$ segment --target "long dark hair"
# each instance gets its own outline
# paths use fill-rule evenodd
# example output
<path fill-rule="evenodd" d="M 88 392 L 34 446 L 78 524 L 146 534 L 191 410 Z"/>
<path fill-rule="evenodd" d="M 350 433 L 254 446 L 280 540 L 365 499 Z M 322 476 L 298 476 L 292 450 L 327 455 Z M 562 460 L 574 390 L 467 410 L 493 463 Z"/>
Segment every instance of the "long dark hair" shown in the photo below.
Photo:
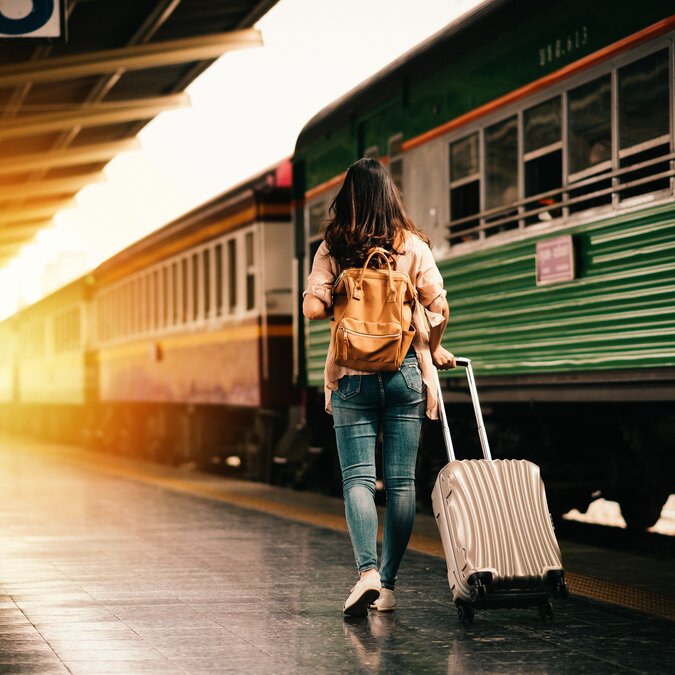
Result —
<path fill-rule="evenodd" d="M 369 250 L 374 247 L 381 247 L 398 254 L 395 245 L 401 245 L 403 230 L 415 233 L 429 244 L 429 238 L 420 232 L 405 212 L 399 190 L 390 174 L 379 161 L 371 158 L 363 158 L 351 165 L 346 174 L 343 184 L 329 208 L 329 216 L 323 227 L 324 237 L 330 253 L 342 269 L 363 265 Z"/>

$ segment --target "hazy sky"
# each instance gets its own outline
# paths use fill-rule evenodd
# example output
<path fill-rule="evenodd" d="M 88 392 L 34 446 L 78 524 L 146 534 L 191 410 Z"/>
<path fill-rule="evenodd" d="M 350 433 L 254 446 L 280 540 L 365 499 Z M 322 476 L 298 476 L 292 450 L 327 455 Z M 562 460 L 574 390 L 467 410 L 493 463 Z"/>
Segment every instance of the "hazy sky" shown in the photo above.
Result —
<path fill-rule="evenodd" d="M 256 25 L 263 33 L 264 47 L 225 54 L 187 89 L 193 103 L 189 109 L 164 113 L 147 125 L 139 136 L 143 149 L 116 157 L 106 166 L 107 182 L 84 188 L 77 196 L 77 207 L 58 214 L 53 227 L 38 234 L 35 242 L 22 248 L 21 255 L 0 272 L 0 318 L 14 312 L 18 302 L 26 303 L 81 274 L 139 238 L 239 181 L 292 153 L 297 135 L 306 121 L 327 104 L 460 15 L 481 2 L 475 0 L 342 0 L 338 3 L 313 0 L 282 0 Z M 52 270 L 45 280 L 47 265 Z"/>

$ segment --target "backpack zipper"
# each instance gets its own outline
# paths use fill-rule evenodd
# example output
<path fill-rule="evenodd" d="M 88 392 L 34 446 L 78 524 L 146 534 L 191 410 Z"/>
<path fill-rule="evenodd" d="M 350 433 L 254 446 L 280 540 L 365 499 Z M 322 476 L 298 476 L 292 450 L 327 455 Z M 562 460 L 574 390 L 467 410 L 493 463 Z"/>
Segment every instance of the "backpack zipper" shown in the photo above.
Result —
<path fill-rule="evenodd" d="M 352 329 L 348 329 L 343 326 L 341 326 L 339 330 L 343 331 L 345 333 L 350 333 L 366 337 L 383 338 L 398 337 L 402 333 L 398 333 L 379 335 L 375 335 L 358 331 Z"/>

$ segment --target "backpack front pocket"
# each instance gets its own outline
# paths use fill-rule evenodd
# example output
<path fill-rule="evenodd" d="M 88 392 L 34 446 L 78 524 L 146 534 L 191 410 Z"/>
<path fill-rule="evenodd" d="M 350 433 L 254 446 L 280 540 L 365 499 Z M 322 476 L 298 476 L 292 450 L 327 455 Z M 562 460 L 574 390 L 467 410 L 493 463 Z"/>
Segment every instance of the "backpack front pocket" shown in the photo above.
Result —
<path fill-rule="evenodd" d="M 337 325 L 336 356 L 336 361 L 339 365 L 369 372 L 374 372 L 390 370 L 397 370 L 402 338 L 402 333 L 398 324 L 392 323 L 368 322 L 346 318 Z"/>

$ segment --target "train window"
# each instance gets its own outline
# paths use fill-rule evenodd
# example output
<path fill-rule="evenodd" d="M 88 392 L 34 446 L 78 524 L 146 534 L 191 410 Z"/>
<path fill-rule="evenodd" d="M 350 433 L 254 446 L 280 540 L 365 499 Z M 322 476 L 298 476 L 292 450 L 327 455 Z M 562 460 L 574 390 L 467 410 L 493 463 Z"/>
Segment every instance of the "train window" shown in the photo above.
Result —
<path fill-rule="evenodd" d="M 403 191 L 403 165 L 402 146 L 403 134 L 399 133 L 389 138 L 388 141 L 389 171 L 396 184 L 401 192 Z"/>
<path fill-rule="evenodd" d="M 228 254 L 227 259 L 228 285 L 228 308 L 230 313 L 232 313 L 236 310 L 237 302 L 237 268 L 236 259 L 237 255 L 236 244 L 236 239 L 230 239 L 227 243 L 227 250 Z"/>
<path fill-rule="evenodd" d="M 485 221 L 492 224 L 491 228 L 486 226 L 486 235 L 518 227 L 518 210 L 511 205 L 518 201 L 518 118 L 514 116 L 486 128 L 484 133 L 485 153 L 485 206 L 487 211 L 493 211 Z"/>
<path fill-rule="evenodd" d="M 245 236 L 246 262 L 246 310 L 252 310 L 255 306 L 255 269 L 254 232 L 248 232 Z"/>
<path fill-rule="evenodd" d="M 571 212 L 611 203 L 611 179 L 602 176 L 612 170 L 611 155 L 612 128 L 611 121 L 611 77 L 607 74 L 568 92 L 568 137 L 569 181 L 572 186 L 576 182 L 580 183 L 579 188 L 570 190 L 569 195 Z M 585 195 L 595 195 L 591 198 L 583 199 Z"/>
<path fill-rule="evenodd" d="M 216 314 L 217 316 L 221 316 L 223 307 L 223 261 L 222 257 L 223 253 L 223 247 L 220 243 L 215 246 L 215 292 Z"/>
<path fill-rule="evenodd" d="M 118 300 L 118 293 L 119 289 L 114 289 L 112 293 L 111 303 L 112 305 L 111 309 L 112 323 L 112 337 L 116 339 L 119 335 L 119 323 Z"/>
<path fill-rule="evenodd" d="M 133 311 L 134 305 L 132 295 L 132 284 L 128 281 L 123 289 L 125 290 L 124 297 L 123 308 L 125 320 L 125 328 L 124 335 L 127 336 L 131 335 L 133 328 Z"/>
<path fill-rule="evenodd" d="M 109 328 L 107 332 L 107 336 L 111 339 L 114 339 L 116 336 L 117 327 L 116 298 L 116 291 L 114 288 L 108 295 L 108 306 Z"/>
<path fill-rule="evenodd" d="M 27 356 L 35 358 L 40 358 L 44 356 L 45 350 L 45 345 L 44 322 L 40 321 L 30 325 L 26 331 L 26 350 Z"/>
<path fill-rule="evenodd" d="M 134 286 L 134 295 L 133 299 L 134 305 L 134 314 L 135 320 L 134 333 L 138 334 L 142 332 L 143 316 L 143 306 L 144 302 L 143 291 L 143 281 L 142 276 L 136 279 Z"/>
<path fill-rule="evenodd" d="M 154 280 L 153 284 L 154 298 L 153 302 L 154 318 L 154 329 L 157 330 L 162 326 L 162 310 L 161 303 L 162 297 L 161 278 L 161 271 L 157 268 L 153 273 Z"/>
<path fill-rule="evenodd" d="M 569 133 L 569 159 L 571 175 L 605 164 L 611 160 L 611 87 L 610 76 L 606 75 L 570 91 L 568 95 Z"/>
<path fill-rule="evenodd" d="M 136 280 L 130 280 L 127 284 L 128 291 L 126 303 L 126 309 L 129 317 L 128 324 L 128 335 L 133 335 L 136 331 L 138 302 L 136 290 Z"/>
<path fill-rule="evenodd" d="M 204 281 L 203 285 L 204 293 L 204 316 L 206 320 L 210 317 L 211 309 L 211 249 L 205 249 L 202 253 L 203 279 Z"/>
<path fill-rule="evenodd" d="M 162 289 L 163 293 L 162 297 L 163 307 L 163 325 L 167 327 L 171 325 L 171 309 L 170 294 L 171 288 L 170 269 L 169 265 L 164 265 L 162 272 L 163 277 L 162 284 Z"/>
<path fill-rule="evenodd" d="M 73 311 L 73 334 L 72 338 L 73 342 L 73 348 L 76 349 L 80 347 L 81 343 L 81 310 L 78 308 Z"/>
<path fill-rule="evenodd" d="M 172 277 L 173 305 L 172 325 L 176 325 L 180 323 L 181 312 L 180 291 L 180 270 L 178 262 L 174 262 L 172 265 Z"/>
<path fill-rule="evenodd" d="M 146 277 L 146 282 L 147 286 L 146 291 L 147 302 L 146 313 L 147 318 L 146 321 L 146 330 L 149 331 L 156 329 L 155 320 L 155 312 L 154 308 L 155 298 L 155 291 L 154 287 L 155 283 L 155 277 L 153 272 L 150 272 Z"/>
<path fill-rule="evenodd" d="M 372 145 L 365 149 L 362 157 L 375 159 L 379 159 L 379 149 L 378 145 Z"/>
<path fill-rule="evenodd" d="M 449 152 L 450 170 L 450 212 L 451 216 L 450 237 L 451 244 L 478 238 L 478 231 L 471 231 L 479 225 L 479 220 L 471 217 L 478 214 L 480 210 L 480 174 L 479 151 L 479 136 L 477 132 L 450 144 Z"/>
<path fill-rule="evenodd" d="M 525 219 L 525 224 L 531 224 L 562 216 L 561 209 L 551 209 L 550 206 L 560 201 L 560 191 L 562 187 L 562 113 L 560 96 L 523 111 L 524 158 L 524 197 L 537 197 L 525 205 L 525 212 L 534 212 Z"/>
<path fill-rule="evenodd" d="M 619 169 L 636 166 L 635 170 L 619 174 L 622 185 L 642 181 L 637 185 L 624 189 L 619 193 L 622 199 L 670 188 L 670 180 L 668 176 L 652 181 L 643 181 L 646 177 L 669 171 L 668 159 L 659 163 L 658 158 L 670 153 L 669 49 L 664 49 L 618 69 L 619 126 Z"/>
<path fill-rule="evenodd" d="M 53 325 L 54 329 L 54 352 L 58 353 L 75 350 L 79 348 L 81 341 L 81 310 L 77 308 L 66 311 L 54 317 Z"/>
<path fill-rule="evenodd" d="M 319 235 L 323 222 L 327 215 L 327 207 L 325 201 L 320 201 L 309 206 L 309 238 L 311 239 Z"/>
<path fill-rule="evenodd" d="M 197 320 L 199 316 L 199 290 L 200 286 L 199 281 L 200 272 L 199 253 L 194 253 L 192 256 L 192 320 Z"/>
<path fill-rule="evenodd" d="M 122 284 L 118 289 L 117 310 L 118 332 L 118 337 L 123 337 L 125 333 L 125 314 L 123 310 L 124 298 L 125 292 L 125 288 Z"/>
<path fill-rule="evenodd" d="M 190 281 L 189 272 L 189 259 L 185 256 L 181 261 L 181 290 L 182 288 L 181 296 L 182 299 L 181 304 L 181 311 L 179 311 L 180 322 L 183 323 L 187 322 L 189 314 L 189 285 Z"/>
<path fill-rule="evenodd" d="M 140 298 L 140 311 L 139 332 L 143 333 L 147 330 L 149 322 L 148 319 L 149 309 L 148 286 L 148 282 L 147 275 L 143 275 L 139 280 Z"/>

